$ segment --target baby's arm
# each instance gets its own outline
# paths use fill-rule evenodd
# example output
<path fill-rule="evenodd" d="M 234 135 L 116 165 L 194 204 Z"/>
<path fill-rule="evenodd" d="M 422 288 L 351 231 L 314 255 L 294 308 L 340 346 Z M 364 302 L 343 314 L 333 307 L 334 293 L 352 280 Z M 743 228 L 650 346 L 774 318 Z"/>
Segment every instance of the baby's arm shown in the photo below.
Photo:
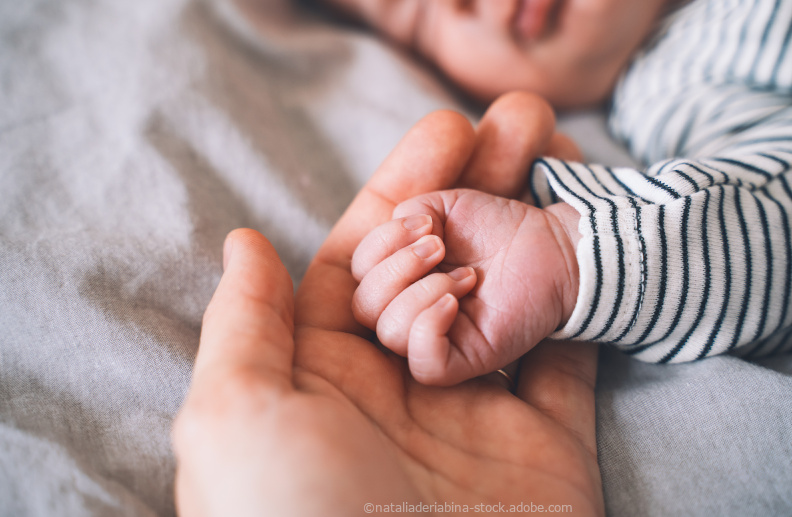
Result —
<path fill-rule="evenodd" d="M 352 271 L 360 283 L 353 300 L 353 311 L 361 323 L 375 330 L 383 345 L 408 358 L 411 373 L 423 383 L 447 385 L 490 372 L 516 359 L 565 322 L 575 305 L 578 273 L 575 252 L 577 213 L 568 205 L 560 204 L 544 210 L 476 191 L 459 189 L 422 195 L 396 207 L 393 220 L 377 228 L 363 240 L 353 256 Z"/>
<path fill-rule="evenodd" d="M 641 360 L 660 363 L 689 361 L 727 352 L 758 356 L 792 349 L 792 117 L 792 61 L 784 58 L 788 53 L 784 35 L 792 22 L 792 10 L 764 19 L 770 25 L 751 34 L 736 53 L 713 45 L 705 51 L 689 39 L 691 34 L 707 35 L 745 33 L 744 25 L 757 21 L 753 4 L 735 5 L 735 10 L 710 9 L 716 2 L 693 2 L 678 14 L 679 18 L 628 73 L 613 99 L 612 127 L 639 160 L 653 165 L 645 169 L 616 168 L 540 159 L 532 174 L 534 198 L 540 205 L 554 200 L 549 190 L 580 210 L 583 237 L 577 250 L 581 274 L 578 306 L 564 328 L 552 337 L 610 343 Z M 769 37 L 760 43 L 759 34 Z"/>

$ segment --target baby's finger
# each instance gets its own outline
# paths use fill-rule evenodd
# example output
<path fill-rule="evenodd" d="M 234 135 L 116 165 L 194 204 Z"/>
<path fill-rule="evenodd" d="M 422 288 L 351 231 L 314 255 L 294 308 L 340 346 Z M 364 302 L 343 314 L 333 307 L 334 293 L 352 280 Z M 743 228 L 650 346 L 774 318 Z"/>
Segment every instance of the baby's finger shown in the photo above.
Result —
<path fill-rule="evenodd" d="M 459 303 L 452 304 L 445 300 L 445 296 L 436 303 L 419 314 L 416 318 L 409 333 L 408 360 L 411 373 L 416 380 L 426 385 L 449 386 L 491 372 L 500 365 L 492 365 L 491 347 L 483 336 L 470 319 L 463 314 L 459 314 Z"/>
<path fill-rule="evenodd" d="M 440 263 L 444 256 L 445 250 L 442 240 L 435 235 L 426 235 L 411 245 L 396 252 L 372 268 L 361 281 L 353 296 L 352 303 L 353 313 L 358 322 L 369 328 L 374 329 L 380 316 L 385 309 L 398 295 Z"/>
<path fill-rule="evenodd" d="M 457 299 L 448 292 L 436 302 L 417 316 L 409 332 L 409 344 L 407 354 L 409 367 L 412 375 L 419 382 L 426 384 L 432 384 L 445 377 L 446 365 L 451 345 L 447 334 L 452 325 L 457 314 L 459 305 Z"/>
<path fill-rule="evenodd" d="M 412 359 L 409 367 L 418 381 L 426 385 L 449 386 L 491 373 L 500 368 L 509 368 L 509 364 L 519 357 L 521 350 L 512 350 L 504 347 L 503 343 L 491 341 L 478 325 L 469 316 L 463 300 L 462 307 L 448 328 L 440 327 L 438 323 L 434 323 L 424 320 L 419 323 L 424 326 L 423 330 L 411 333 L 408 347 L 410 359 L 415 354 L 426 358 L 426 369 L 415 374 Z M 443 330 L 445 341 L 440 341 L 437 337 L 438 330 Z"/>
<path fill-rule="evenodd" d="M 353 254 L 351 268 L 354 278 L 359 282 L 378 264 L 399 250 L 415 242 L 420 238 L 430 233 L 432 229 L 432 219 L 430 215 L 424 214 L 417 214 L 408 217 L 392 220 L 381 225 L 365 236 Z"/>
<path fill-rule="evenodd" d="M 445 294 L 450 293 L 456 298 L 460 298 L 468 293 L 475 287 L 477 277 L 472 267 L 462 267 L 446 273 L 434 273 L 423 278 L 408 287 L 390 302 L 381 314 L 376 326 L 377 335 L 381 343 L 393 351 L 403 356 L 407 356 L 409 333 L 409 329 L 420 313 L 434 304 Z"/>

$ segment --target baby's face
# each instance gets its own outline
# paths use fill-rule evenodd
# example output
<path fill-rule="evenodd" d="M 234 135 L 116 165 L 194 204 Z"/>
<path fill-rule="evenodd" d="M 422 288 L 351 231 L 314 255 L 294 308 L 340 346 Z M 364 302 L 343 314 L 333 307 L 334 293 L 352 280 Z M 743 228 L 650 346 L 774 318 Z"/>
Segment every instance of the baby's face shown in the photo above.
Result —
<path fill-rule="evenodd" d="M 502 93 L 513 90 L 528 90 L 542 95 L 557 107 L 575 107 L 599 102 L 608 95 L 618 75 L 631 56 L 652 30 L 669 0 L 324 0 L 359 17 L 394 40 L 419 52 L 462 88 L 481 100 L 490 100 Z"/>

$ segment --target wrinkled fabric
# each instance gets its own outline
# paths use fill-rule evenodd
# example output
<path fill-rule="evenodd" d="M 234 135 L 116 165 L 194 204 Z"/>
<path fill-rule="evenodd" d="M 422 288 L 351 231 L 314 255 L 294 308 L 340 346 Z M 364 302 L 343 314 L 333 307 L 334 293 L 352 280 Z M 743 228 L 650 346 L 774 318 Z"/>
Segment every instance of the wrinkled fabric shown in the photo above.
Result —
<path fill-rule="evenodd" d="M 189 0 L 73 0 L 31 0 L 0 3 L 0 487 L 0 516 L 173 516 L 174 461 L 168 433 L 188 388 L 204 310 L 221 275 L 222 241 L 229 230 L 245 225 L 269 236 L 297 283 L 333 223 L 398 140 L 420 117 L 437 108 L 461 109 L 473 120 L 480 114 L 454 97 L 433 75 L 396 50 L 357 29 L 341 26 L 286 2 L 201 2 Z M 600 460 L 609 515 L 779 515 L 792 513 L 788 487 L 792 485 L 792 366 L 788 355 L 756 364 L 727 356 L 684 366 L 644 365 L 608 349 L 601 355 L 597 393 Z M 625 153 L 605 136 L 601 113 L 563 117 L 562 126 L 579 140 L 588 160 L 631 165 Z"/>

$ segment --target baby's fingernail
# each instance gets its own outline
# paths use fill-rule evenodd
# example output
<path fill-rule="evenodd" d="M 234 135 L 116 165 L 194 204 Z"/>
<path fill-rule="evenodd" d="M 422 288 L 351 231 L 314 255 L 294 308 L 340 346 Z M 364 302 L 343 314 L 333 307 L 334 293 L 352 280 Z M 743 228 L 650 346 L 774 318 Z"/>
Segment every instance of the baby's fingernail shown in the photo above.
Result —
<path fill-rule="evenodd" d="M 403 226 L 406 230 L 411 231 L 417 230 L 426 226 L 432 223 L 431 215 L 423 214 L 418 215 L 413 215 L 406 218 L 402 221 Z"/>
<path fill-rule="evenodd" d="M 445 309 L 450 307 L 455 301 L 455 297 L 450 293 L 446 293 L 436 302 L 436 306 L 440 309 Z"/>
<path fill-rule="evenodd" d="M 474 273 L 473 269 L 469 267 L 461 267 L 447 273 L 449 277 L 456 281 L 460 281 L 468 277 Z"/>
<path fill-rule="evenodd" d="M 425 259 L 430 257 L 436 253 L 440 248 L 440 240 L 437 236 L 431 235 L 427 235 L 418 240 L 415 244 L 412 245 L 413 252 L 420 258 Z"/>

